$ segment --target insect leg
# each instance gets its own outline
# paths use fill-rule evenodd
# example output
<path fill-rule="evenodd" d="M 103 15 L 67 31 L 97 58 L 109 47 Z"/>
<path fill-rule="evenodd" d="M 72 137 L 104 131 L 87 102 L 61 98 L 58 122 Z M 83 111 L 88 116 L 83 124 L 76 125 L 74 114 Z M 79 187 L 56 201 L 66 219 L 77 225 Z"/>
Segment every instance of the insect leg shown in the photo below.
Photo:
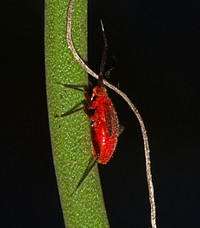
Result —
<path fill-rule="evenodd" d="M 97 158 L 93 159 L 95 158 L 92 157 L 87 168 L 86 169 L 83 175 L 79 181 L 76 187 L 72 193 L 71 196 L 75 195 L 74 194 L 78 189 L 86 178 L 91 171 L 93 167 L 94 167 L 97 162 Z"/>
<path fill-rule="evenodd" d="M 72 114 L 77 112 L 81 110 L 84 110 L 84 107 L 79 107 L 81 108 L 74 109 L 74 108 L 60 115 L 56 114 L 55 117 L 56 118 L 61 117 L 65 117 Z"/>
<path fill-rule="evenodd" d="M 84 88 L 80 88 L 80 87 L 84 87 L 84 86 L 70 85 L 69 84 L 57 83 L 58 84 L 66 88 L 74 89 L 75 90 L 85 93 L 85 89 Z"/>
<path fill-rule="evenodd" d="M 83 101 L 79 103 L 73 107 L 73 108 L 66 112 L 60 115 L 56 114 L 55 117 L 56 118 L 61 117 L 65 117 L 72 114 L 85 109 L 84 102 L 85 101 Z M 81 103 L 82 105 L 80 108 Z"/>
<path fill-rule="evenodd" d="M 82 86 L 72 85 L 60 83 L 56 83 L 66 88 L 68 88 L 82 92 L 85 94 L 86 98 L 87 99 L 86 102 L 83 101 L 74 107 L 70 110 L 60 115 L 56 114 L 55 117 L 56 118 L 61 117 L 65 117 L 72 114 L 78 112 L 76 111 L 84 110 L 84 112 L 86 108 L 84 107 L 87 106 L 89 97 L 88 95 L 86 97 L 87 92 L 86 93 L 86 89 L 82 88 L 79 88 L 84 86 Z M 79 107 L 81 103 L 85 103 L 87 104 L 81 107 Z"/>

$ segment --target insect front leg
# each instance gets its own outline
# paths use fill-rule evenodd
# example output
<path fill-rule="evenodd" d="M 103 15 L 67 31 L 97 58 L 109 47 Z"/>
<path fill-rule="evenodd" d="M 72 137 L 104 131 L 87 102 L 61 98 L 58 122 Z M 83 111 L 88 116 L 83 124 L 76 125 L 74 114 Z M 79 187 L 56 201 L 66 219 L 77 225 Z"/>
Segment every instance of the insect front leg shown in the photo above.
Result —
<path fill-rule="evenodd" d="M 58 84 L 66 88 L 67 88 L 79 91 L 85 93 L 85 88 L 84 90 L 85 86 L 81 85 L 72 85 L 60 83 L 56 83 Z"/>

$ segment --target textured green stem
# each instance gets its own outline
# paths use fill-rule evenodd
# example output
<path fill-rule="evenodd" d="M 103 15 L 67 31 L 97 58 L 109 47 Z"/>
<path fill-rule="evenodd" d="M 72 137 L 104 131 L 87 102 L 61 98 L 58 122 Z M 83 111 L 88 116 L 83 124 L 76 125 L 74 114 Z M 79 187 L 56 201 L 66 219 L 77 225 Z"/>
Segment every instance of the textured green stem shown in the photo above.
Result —
<path fill-rule="evenodd" d="M 73 58 L 66 44 L 66 19 L 67 9 L 69 4 L 69 0 L 46 0 L 45 5 L 45 30 L 46 80 L 50 130 L 52 143 L 53 157 L 60 197 L 65 224 L 67 228 L 95 227 L 104 228 L 109 227 L 102 194 L 97 167 L 95 166 L 89 175 L 72 197 L 71 195 L 86 169 L 91 158 L 92 154 L 91 149 L 90 124 L 88 119 L 84 112 L 80 111 L 65 117 L 56 118 L 55 115 L 60 115 L 76 107 L 80 107 L 84 98 L 84 94 L 78 91 L 61 86 L 58 83 L 73 85 L 80 85 L 84 86 L 88 84 L 86 73 L 81 68 Z M 76 0 L 74 9 L 72 31 L 74 42 L 77 50 L 81 57 L 86 60 L 87 56 L 87 29 L 86 25 L 87 11 L 87 0 Z"/>

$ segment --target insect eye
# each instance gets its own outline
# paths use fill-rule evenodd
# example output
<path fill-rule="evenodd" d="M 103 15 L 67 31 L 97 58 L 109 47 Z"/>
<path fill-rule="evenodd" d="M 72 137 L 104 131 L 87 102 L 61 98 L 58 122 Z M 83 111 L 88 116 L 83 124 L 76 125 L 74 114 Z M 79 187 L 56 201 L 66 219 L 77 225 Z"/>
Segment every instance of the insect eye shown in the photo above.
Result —
<path fill-rule="evenodd" d="M 96 96 L 92 96 L 91 99 L 91 101 L 95 101 L 96 100 Z"/>

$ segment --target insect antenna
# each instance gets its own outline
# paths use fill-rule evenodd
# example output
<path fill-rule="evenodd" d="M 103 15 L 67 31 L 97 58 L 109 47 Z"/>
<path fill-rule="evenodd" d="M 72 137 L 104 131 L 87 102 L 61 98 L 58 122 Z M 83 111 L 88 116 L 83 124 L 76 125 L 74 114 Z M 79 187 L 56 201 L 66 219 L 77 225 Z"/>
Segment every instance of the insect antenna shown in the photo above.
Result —
<path fill-rule="evenodd" d="M 105 69 L 106 62 L 107 58 L 108 46 L 107 39 L 105 33 L 104 26 L 102 20 L 100 20 L 102 32 L 104 44 L 102 55 L 102 58 L 100 67 L 100 71 L 99 75 L 98 82 L 99 87 L 103 86 L 103 80 Z"/>
<path fill-rule="evenodd" d="M 93 156 L 92 159 L 89 164 L 80 180 L 79 181 L 76 187 L 73 191 L 71 195 L 72 196 L 73 196 L 75 192 L 76 192 L 83 182 L 91 171 L 92 169 L 95 165 L 97 163 L 98 157 L 93 160 Z"/>

